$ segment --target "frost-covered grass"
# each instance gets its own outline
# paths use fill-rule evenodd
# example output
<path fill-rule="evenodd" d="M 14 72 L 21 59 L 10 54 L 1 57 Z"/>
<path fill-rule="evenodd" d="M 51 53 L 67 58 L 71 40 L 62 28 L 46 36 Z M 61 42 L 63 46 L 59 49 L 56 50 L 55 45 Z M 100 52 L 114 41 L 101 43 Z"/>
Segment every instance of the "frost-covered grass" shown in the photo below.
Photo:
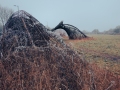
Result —
<path fill-rule="evenodd" d="M 15 51 L 8 51 L 7 55 L 2 57 L 0 60 L 0 90 L 11 90 L 15 89 L 22 90 L 51 90 L 120 90 L 120 77 L 119 73 L 116 73 L 116 74 L 110 71 L 110 66 L 107 66 L 107 62 L 108 63 L 113 60 L 107 61 L 109 60 L 105 57 L 110 54 L 105 54 L 100 53 L 96 50 L 80 46 L 85 44 L 87 46 L 85 43 L 96 40 L 97 42 L 97 39 L 93 38 L 88 38 L 90 39 L 78 40 L 71 40 L 65 39 L 65 43 L 66 42 L 71 44 L 68 45 L 72 47 L 69 47 L 65 44 L 64 48 L 63 45 L 59 43 L 58 44 L 59 39 L 57 39 L 55 44 L 55 40 L 51 40 L 50 44 L 47 45 L 49 46 L 43 47 L 38 47 L 34 46 L 30 47 L 29 46 L 25 47 L 17 47 Z M 118 67 L 118 63 L 117 64 L 116 62 L 112 65 Z M 114 69 L 116 70 L 112 69 L 116 72 L 120 69 Z M 106 66 L 105 67 L 104 69 L 102 65 Z M 102 66 L 102 68 L 97 66 Z M 89 61 L 90 63 L 87 62 Z"/>
<path fill-rule="evenodd" d="M 91 38 L 80 40 L 69 40 L 65 39 L 66 42 L 77 50 L 80 54 L 84 55 L 84 58 L 88 61 L 93 63 L 94 62 L 100 67 L 108 69 L 114 72 L 115 73 L 120 75 L 120 35 L 88 35 L 90 38 L 91 36 Z"/>

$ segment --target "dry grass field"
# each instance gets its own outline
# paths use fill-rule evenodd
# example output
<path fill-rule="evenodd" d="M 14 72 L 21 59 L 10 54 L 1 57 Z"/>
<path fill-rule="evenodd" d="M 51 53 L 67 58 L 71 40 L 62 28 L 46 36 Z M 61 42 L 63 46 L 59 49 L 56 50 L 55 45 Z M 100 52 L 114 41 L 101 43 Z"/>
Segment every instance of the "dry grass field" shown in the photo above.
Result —
<path fill-rule="evenodd" d="M 54 43 L 49 45 L 49 47 L 45 47 L 41 48 L 37 47 L 24 47 L 17 50 L 19 51 L 10 52 L 12 51 L 8 52 L 7 56 L 0 59 L 0 90 L 120 90 L 120 67 L 119 52 L 120 54 L 119 47 L 119 36 L 100 36 L 102 35 L 95 36 L 95 35 L 91 38 L 89 38 L 81 40 L 69 40 L 66 38 L 63 40 L 70 46 L 62 47 L 59 46 L 58 48 L 59 42 L 57 46 L 54 46 Z M 110 48 L 104 49 L 109 46 Z M 107 52 L 108 49 L 111 52 Z M 113 48 L 114 45 L 114 50 Z"/>
<path fill-rule="evenodd" d="M 118 35 L 87 35 L 91 38 L 80 40 L 71 40 L 65 39 L 66 42 L 72 47 L 76 50 L 82 55 L 84 59 L 91 63 L 94 63 L 98 65 L 96 66 L 100 66 L 99 67 L 107 69 L 115 73 L 116 74 L 120 75 L 120 36 Z"/>

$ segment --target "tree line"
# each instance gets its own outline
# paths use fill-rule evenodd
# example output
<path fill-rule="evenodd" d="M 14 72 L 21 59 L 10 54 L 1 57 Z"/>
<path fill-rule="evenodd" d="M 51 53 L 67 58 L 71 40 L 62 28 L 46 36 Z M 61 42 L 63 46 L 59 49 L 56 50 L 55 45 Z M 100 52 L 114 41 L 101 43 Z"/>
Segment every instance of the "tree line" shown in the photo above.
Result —
<path fill-rule="evenodd" d="M 116 35 L 120 35 L 120 25 L 118 26 L 114 27 L 116 28 L 111 29 L 101 32 L 97 29 L 92 30 L 94 31 L 89 32 L 85 30 L 83 30 L 83 33 L 88 34 L 103 34 Z"/>
<path fill-rule="evenodd" d="M 118 35 L 120 35 L 120 25 L 118 26 L 115 27 L 115 28 L 107 30 L 108 31 L 104 31 L 105 34 Z"/>

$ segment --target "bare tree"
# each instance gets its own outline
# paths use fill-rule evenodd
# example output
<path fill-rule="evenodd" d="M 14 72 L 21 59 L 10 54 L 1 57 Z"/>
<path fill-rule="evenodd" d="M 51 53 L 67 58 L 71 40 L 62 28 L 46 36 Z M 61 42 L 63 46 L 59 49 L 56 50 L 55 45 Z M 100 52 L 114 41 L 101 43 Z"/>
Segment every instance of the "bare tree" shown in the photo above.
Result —
<path fill-rule="evenodd" d="M 95 29 L 91 32 L 94 34 L 99 34 L 99 30 L 97 29 Z"/>
<path fill-rule="evenodd" d="M 5 24 L 9 18 L 13 13 L 14 11 L 13 10 L 6 7 L 2 7 L 0 4 L 0 22 L 2 25 L 4 29 L 4 27 Z M 3 34 L 4 32 L 4 31 L 3 29 Z"/>

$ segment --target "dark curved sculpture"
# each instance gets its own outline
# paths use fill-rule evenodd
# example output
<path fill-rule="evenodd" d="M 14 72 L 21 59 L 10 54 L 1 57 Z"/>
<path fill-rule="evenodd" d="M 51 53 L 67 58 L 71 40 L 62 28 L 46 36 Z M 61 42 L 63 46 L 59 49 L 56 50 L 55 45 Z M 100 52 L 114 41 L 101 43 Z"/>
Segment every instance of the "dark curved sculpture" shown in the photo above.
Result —
<path fill-rule="evenodd" d="M 61 21 L 56 27 L 51 30 L 54 31 L 58 29 L 64 29 L 68 35 L 69 37 L 69 39 L 78 39 L 87 38 L 87 36 L 77 28 L 75 26 L 68 24 L 63 24 L 63 21 Z"/>

